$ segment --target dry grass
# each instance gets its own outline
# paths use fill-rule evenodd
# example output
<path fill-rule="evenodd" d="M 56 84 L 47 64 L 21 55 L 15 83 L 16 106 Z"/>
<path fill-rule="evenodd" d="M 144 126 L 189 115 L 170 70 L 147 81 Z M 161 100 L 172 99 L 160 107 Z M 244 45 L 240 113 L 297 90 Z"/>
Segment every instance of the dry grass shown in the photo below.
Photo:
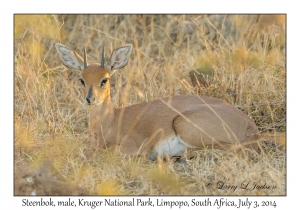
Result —
<path fill-rule="evenodd" d="M 285 144 L 286 116 L 286 98 L 285 15 L 212 15 L 208 16 L 202 15 L 15 15 L 14 120 L 15 131 L 14 140 L 15 174 L 20 175 L 19 166 L 37 162 L 45 159 L 49 160 L 74 188 L 80 187 L 88 190 L 87 194 L 100 195 L 286 195 L 286 161 Z M 82 95 L 78 87 L 78 73 L 63 67 L 53 45 L 57 42 L 64 44 L 79 52 L 83 52 L 84 46 L 87 50 L 89 62 L 100 62 L 101 46 L 105 46 L 106 60 L 114 48 L 126 44 L 132 44 L 134 49 L 127 67 L 115 73 L 112 78 L 112 100 L 115 107 L 121 107 L 176 94 L 199 94 L 220 98 L 240 108 L 253 119 L 263 134 L 260 153 L 252 151 L 247 154 L 236 154 L 231 152 L 212 150 L 199 151 L 197 157 L 184 163 L 159 161 L 152 162 L 146 157 L 116 157 L 109 150 L 91 151 L 88 135 L 87 112 Z M 215 69 L 214 84 L 208 87 L 192 87 L 188 71 L 197 68 L 211 68 Z M 275 189 L 266 189 L 244 190 L 239 187 L 245 181 L 250 182 L 249 187 L 255 182 L 275 186 Z M 36 183 L 39 178 L 32 174 L 20 176 L 27 179 L 31 175 L 34 179 L 30 190 L 19 192 L 26 194 L 38 191 Z M 233 186 L 238 184 L 238 189 L 216 189 L 217 182 Z M 207 187 L 208 183 L 213 183 L 211 187 Z"/>

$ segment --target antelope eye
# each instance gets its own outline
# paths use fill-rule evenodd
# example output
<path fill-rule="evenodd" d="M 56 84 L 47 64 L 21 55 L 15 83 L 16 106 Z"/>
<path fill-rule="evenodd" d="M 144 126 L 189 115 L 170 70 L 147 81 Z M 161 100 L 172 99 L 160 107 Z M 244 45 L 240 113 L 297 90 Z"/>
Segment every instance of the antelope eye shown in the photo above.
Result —
<path fill-rule="evenodd" d="M 104 78 L 101 82 L 99 86 L 101 87 L 105 86 L 108 80 L 108 78 Z"/>
<path fill-rule="evenodd" d="M 79 79 L 82 85 L 85 86 L 85 84 L 84 80 L 81 78 Z"/>

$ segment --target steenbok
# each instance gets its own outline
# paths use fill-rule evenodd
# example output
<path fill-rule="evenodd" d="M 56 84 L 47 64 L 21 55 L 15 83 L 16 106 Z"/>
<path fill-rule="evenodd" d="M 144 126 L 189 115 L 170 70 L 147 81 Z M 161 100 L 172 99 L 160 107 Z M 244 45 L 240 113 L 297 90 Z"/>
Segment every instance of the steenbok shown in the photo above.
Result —
<path fill-rule="evenodd" d="M 85 50 L 83 59 L 73 51 L 64 45 L 57 43 L 55 46 L 64 65 L 72 69 L 81 71 L 81 76 L 80 80 L 84 88 L 86 104 L 89 106 L 89 124 L 92 137 L 97 139 L 99 147 L 115 146 L 118 152 L 122 154 L 133 155 L 144 153 L 150 155 L 150 160 L 155 160 L 159 154 L 163 158 L 168 157 L 181 156 L 185 150 L 192 151 L 198 149 L 210 148 L 223 149 L 235 149 L 245 145 L 249 148 L 257 149 L 257 140 L 261 137 L 256 125 L 249 117 L 233 106 L 219 99 L 196 95 L 190 96 L 174 96 L 144 103 L 137 104 L 121 108 L 113 108 L 110 93 L 110 77 L 115 70 L 120 69 L 127 64 L 132 49 L 132 45 L 126 45 L 114 50 L 107 64 L 104 63 L 104 47 L 102 53 L 101 64 L 95 63 L 88 65 Z"/>

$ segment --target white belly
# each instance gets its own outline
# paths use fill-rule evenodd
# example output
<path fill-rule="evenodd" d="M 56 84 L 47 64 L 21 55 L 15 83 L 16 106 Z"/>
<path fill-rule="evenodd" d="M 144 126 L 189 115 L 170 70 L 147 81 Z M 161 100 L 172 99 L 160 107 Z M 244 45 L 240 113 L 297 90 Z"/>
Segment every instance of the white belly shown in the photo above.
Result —
<path fill-rule="evenodd" d="M 157 155 L 160 155 L 165 158 L 168 153 L 169 158 L 170 157 L 177 156 L 182 156 L 182 155 L 186 148 L 193 148 L 193 146 L 187 144 L 182 140 L 181 140 L 179 136 L 173 136 L 163 141 L 156 145 L 156 146 L 154 149 L 153 153 L 150 157 L 150 159 L 151 159 L 155 158 L 156 160 Z"/>

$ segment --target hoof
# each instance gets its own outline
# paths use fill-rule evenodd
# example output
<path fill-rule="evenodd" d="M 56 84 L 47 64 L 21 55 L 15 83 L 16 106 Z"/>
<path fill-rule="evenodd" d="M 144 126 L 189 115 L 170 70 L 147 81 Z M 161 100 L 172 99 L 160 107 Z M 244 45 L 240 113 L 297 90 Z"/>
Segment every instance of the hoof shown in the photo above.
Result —
<path fill-rule="evenodd" d="M 179 161 L 177 162 L 181 163 L 185 163 L 187 161 L 181 158 L 177 160 Z"/>
<path fill-rule="evenodd" d="M 152 155 L 150 155 L 149 159 L 152 161 L 156 161 L 157 160 L 156 156 Z"/>

